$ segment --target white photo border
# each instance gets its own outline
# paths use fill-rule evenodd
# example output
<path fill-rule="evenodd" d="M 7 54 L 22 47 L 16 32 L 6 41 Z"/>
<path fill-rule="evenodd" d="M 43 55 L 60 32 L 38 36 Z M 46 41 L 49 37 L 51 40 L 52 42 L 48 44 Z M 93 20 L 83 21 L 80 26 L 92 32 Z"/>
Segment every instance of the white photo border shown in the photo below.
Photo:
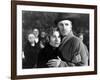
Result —
<path fill-rule="evenodd" d="M 94 62 L 93 64 L 94 60 L 94 10 L 90 9 L 92 10 L 88 9 L 84 9 L 70 8 L 64 8 L 52 7 L 36 6 L 29 6 L 21 5 L 17 5 L 17 75 L 29 75 L 35 73 L 35 75 L 38 74 L 57 73 L 62 73 L 77 72 L 92 71 L 94 71 Z M 48 68 L 40 69 L 34 68 L 36 69 L 22 69 L 22 56 L 21 58 L 22 54 L 21 56 L 22 52 L 22 10 L 27 11 L 36 11 L 49 12 L 47 11 L 51 12 L 55 12 L 70 13 L 82 13 L 89 14 L 90 18 L 89 16 L 89 22 L 90 20 L 89 25 L 90 23 L 89 27 L 90 31 L 90 36 L 89 34 L 90 38 L 90 42 L 89 40 L 90 43 L 90 47 L 89 45 L 90 49 L 90 54 L 91 52 L 90 59 L 90 66 L 76 67 L 59 68 L 49 68 L 49 71 Z"/>

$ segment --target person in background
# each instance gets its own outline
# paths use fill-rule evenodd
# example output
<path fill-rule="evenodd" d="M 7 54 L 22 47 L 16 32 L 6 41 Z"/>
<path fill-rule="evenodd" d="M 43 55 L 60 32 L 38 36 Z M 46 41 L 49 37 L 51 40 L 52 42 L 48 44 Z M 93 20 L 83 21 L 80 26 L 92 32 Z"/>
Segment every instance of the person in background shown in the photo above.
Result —
<path fill-rule="evenodd" d="M 63 58 L 64 59 L 59 62 L 62 64 L 67 64 L 65 65 L 64 66 L 64 67 L 73 66 L 87 66 L 88 64 L 88 58 L 87 53 L 85 49 L 84 44 L 78 37 L 74 35 L 72 29 L 73 25 L 73 21 L 72 18 L 64 17 L 60 17 L 62 18 L 58 18 L 55 22 L 55 23 L 59 30 L 61 35 L 62 35 L 62 41 L 60 46 L 59 49 L 61 52 Z M 50 59 L 48 64 L 52 64 L 51 65 L 55 63 L 55 67 L 56 65 L 59 61 L 57 58 L 56 60 Z M 63 67 L 63 65 L 61 66 Z"/>
<path fill-rule="evenodd" d="M 83 33 L 79 33 L 78 36 L 83 43 L 84 38 L 84 34 Z M 84 43 L 84 45 L 88 58 L 88 66 L 89 64 L 89 52 L 87 47 Z"/>
<path fill-rule="evenodd" d="M 28 40 L 24 48 L 24 58 L 23 65 L 23 69 L 34 68 L 38 67 L 37 66 L 37 57 L 39 52 L 39 48 L 36 44 L 35 39 L 35 35 L 31 33 L 30 35 L 29 33 L 27 40 L 28 38 Z"/>
<path fill-rule="evenodd" d="M 36 27 L 34 30 L 33 28 L 33 33 L 35 36 L 35 43 L 39 43 L 39 31 Z"/>
<path fill-rule="evenodd" d="M 44 48 L 48 41 L 47 39 L 47 35 L 46 32 L 42 31 L 40 37 L 40 47 L 43 48 Z"/>

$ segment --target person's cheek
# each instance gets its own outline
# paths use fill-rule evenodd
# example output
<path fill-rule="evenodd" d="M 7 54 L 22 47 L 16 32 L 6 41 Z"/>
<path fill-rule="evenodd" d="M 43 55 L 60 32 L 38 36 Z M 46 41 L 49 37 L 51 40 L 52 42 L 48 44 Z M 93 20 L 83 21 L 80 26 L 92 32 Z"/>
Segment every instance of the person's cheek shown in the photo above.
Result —
<path fill-rule="evenodd" d="M 65 30 L 64 29 L 63 25 L 61 28 L 61 31 Z"/>
<path fill-rule="evenodd" d="M 59 26 L 60 32 L 62 30 L 62 26 Z"/>
<path fill-rule="evenodd" d="M 52 42 L 55 42 L 55 39 L 53 37 Z"/>
<path fill-rule="evenodd" d="M 59 40 L 58 38 L 60 44 L 61 40 L 59 37 Z"/>
<path fill-rule="evenodd" d="M 56 43 L 56 39 L 54 37 L 53 41 L 54 45 Z"/>
<path fill-rule="evenodd" d="M 52 36 L 50 40 L 52 43 L 54 42 Z"/>

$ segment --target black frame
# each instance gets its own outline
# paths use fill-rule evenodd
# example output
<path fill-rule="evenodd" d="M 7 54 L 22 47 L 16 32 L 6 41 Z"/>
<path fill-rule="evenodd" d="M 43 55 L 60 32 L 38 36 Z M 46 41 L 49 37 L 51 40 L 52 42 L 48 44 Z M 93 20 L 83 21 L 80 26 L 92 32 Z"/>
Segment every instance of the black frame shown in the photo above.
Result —
<path fill-rule="evenodd" d="M 11 78 L 12 80 L 17 79 L 22 79 L 35 78 L 39 78 L 50 77 L 54 77 L 69 76 L 84 75 L 90 75 L 97 74 L 97 6 L 95 5 L 86 5 L 74 4 L 70 4 L 54 3 L 40 2 L 24 1 L 11 1 Z M 33 5 L 42 6 L 57 7 L 63 7 L 67 8 L 65 7 L 75 8 L 79 8 L 83 9 L 81 8 L 85 9 L 83 8 L 88 9 L 94 9 L 94 54 L 95 52 L 94 59 L 94 71 L 81 72 L 65 73 L 60 73 L 46 74 L 30 75 L 24 75 L 18 76 L 17 73 L 17 65 L 16 67 L 17 59 L 16 57 L 17 51 L 16 52 L 17 48 L 16 50 L 17 44 L 17 25 L 16 20 L 17 20 L 16 16 L 16 12 L 17 8 L 16 10 L 17 5 Z"/>

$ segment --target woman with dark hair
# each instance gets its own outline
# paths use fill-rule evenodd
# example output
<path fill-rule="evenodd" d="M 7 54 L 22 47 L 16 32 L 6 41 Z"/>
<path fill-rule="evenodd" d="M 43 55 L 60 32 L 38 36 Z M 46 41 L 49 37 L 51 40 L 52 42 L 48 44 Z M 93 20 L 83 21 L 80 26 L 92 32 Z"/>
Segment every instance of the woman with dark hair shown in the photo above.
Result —
<path fill-rule="evenodd" d="M 48 61 L 52 59 L 54 60 L 57 59 L 59 60 L 57 64 L 56 63 L 56 67 L 58 67 L 60 63 L 61 58 L 60 60 L 61 55 L 60 51 L 58 49 L 59 46 L 61 41 L 60 34 L 57 30 L 53 30 L 50 32 L 49 39 L 49 43 L 45 46 L 46 47 L 42 49 L 39 54 L 38 58 L 38 62 L 37 67 L 40 68 L 54 67 L 54 65 L 53 64 L 49 64 L 49 62 Z"/>

